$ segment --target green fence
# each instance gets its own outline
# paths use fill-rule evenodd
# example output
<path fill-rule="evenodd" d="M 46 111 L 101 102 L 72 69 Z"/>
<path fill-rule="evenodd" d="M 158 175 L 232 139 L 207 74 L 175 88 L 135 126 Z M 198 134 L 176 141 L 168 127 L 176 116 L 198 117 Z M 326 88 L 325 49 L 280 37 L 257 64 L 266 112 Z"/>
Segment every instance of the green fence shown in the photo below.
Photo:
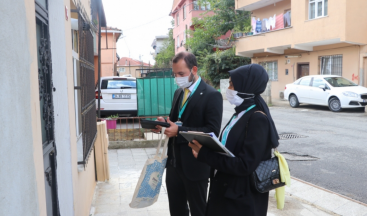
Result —
<path fill-rule="evenodd" d="M 171 71 L 163 71 L 161 72 L 154 72 L 148 73 L 145 78 L 137 78 L 137 96 L 138 116 L 158 116 L 169 115 L 171 108 L 172 101 L 175 90 L 179 87 L 176 84 Z"/>

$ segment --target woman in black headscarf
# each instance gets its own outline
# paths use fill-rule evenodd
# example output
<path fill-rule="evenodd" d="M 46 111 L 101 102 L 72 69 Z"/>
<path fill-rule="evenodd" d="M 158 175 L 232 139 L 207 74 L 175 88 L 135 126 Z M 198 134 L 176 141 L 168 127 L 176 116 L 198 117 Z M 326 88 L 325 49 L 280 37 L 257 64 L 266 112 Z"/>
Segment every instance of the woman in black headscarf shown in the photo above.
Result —
<path fill-rule="evenodd" d="M 203 146 L 195 140 L 189 144 L 193 151 L 193 155 L 200 161 L 206 163 L 211 166 L 212 170 L 211 175 L 211 182 L 206 215 L 209 216 L 234 216 L 238 215 L 255 216 L 266 216 L 267 214 L 269 193 L 259 193 L 251 187 L 250 180 L 250 176 L 255 170 L 261 162 L 271 158 L 271 149 L 277 147 L 279 138 L 267 105 L 260 95 L 265 91 L 268 80 L 268 74 L 262 66 L 254 64 L 242 66 L 234 70 L 230 71 L 230 85 L 226 93 L 228 101 L 235 106 L 235 113 L 222 132 L 220 139 L 223 145 L 236 156 L 232 158 L 214 152 Z"/>

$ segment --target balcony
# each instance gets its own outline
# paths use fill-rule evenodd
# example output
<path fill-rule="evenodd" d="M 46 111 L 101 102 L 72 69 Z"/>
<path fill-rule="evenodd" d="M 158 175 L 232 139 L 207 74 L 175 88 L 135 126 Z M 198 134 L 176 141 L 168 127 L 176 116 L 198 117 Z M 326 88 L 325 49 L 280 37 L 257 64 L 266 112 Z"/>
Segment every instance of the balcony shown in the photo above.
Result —
<path fill-rule="evenodd" d="M 236 9 L 238 10 L 253 11 L 270 5 L 275 4 L 284 0 L 240 0 L 236 2 Z"/>
<path fill-rule="evenodd" d="M 320 17 L 312 19 L 309 16 L 309 11 L 308 4 L 299 4 L 298 0 L 284 0 L 275 4 L 269 5 L 252 11 L 251 16 L 261 20 L 270 16 L 277 15 L 291 9 L 291 25 L 281 28 L 238 39 L 236 46 L 236 51 L 238 55 L 249 57 L 260 57 L 276 55 L 283 55 L 302 52 L 306 52 L 329 48 L 356 45 L 362 45 L 367 44 L 367 37 L 363 36 L 367 34 L 367 26 L 365 22 L 367 17 L 361 8 L 360 4 L 367 6 L 367 1 L 359 1 L 355 2 L 349 1 L 336 0 L 328 4 L 328 13 Z M 251 5 L 262 3 L 264 6 L 267 1 L 239 0 L 238 5 L 244 7 Z M 361 22 L 354 22 L 358 20 Z"/>

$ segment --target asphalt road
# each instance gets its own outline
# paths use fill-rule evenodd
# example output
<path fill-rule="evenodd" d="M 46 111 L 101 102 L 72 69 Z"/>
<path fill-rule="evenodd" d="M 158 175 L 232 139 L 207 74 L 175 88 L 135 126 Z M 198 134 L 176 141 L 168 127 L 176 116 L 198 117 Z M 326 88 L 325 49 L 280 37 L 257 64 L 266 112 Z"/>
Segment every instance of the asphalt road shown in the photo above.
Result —
<path fill-rule="evenodd" d="M 306 105 L 302 105 L 298 108 L 294 109 L 287 105 L 270 107 L 271 113 L 274 120 L 279 134 L 297 134 L 307 137 L 284 140 L 280 140 L 280 145 L 278 150 L 286 154 L 291 171 L 291 175 L 298 178 L 367 204 L 367 113 L 359 111 L 345 111 L 338 113 L 334 113 L 330 111 L 325 107 Z M 228 122 L 234 112 L 233 107 L 225 99 L 222 127 Z"/>

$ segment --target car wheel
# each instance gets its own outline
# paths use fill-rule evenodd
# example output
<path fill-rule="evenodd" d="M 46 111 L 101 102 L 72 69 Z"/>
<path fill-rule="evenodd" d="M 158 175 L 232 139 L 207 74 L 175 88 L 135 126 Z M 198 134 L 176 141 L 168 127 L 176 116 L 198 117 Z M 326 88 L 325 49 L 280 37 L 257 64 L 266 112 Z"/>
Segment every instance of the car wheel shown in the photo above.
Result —
<path fill-rule="evenodd" d="M 335 97 L 329 100 L 329 109 L 334 112 L 340 112 L 342 110 L 340 100 L 337 98 Z"/>
<path fill-rule="evenodd" d="M 297 96 L 295 95 L 291 95 L 289 99 L 289 103 L 292 108 L 295 108 L 299 106 L 299 102 Z"/>

